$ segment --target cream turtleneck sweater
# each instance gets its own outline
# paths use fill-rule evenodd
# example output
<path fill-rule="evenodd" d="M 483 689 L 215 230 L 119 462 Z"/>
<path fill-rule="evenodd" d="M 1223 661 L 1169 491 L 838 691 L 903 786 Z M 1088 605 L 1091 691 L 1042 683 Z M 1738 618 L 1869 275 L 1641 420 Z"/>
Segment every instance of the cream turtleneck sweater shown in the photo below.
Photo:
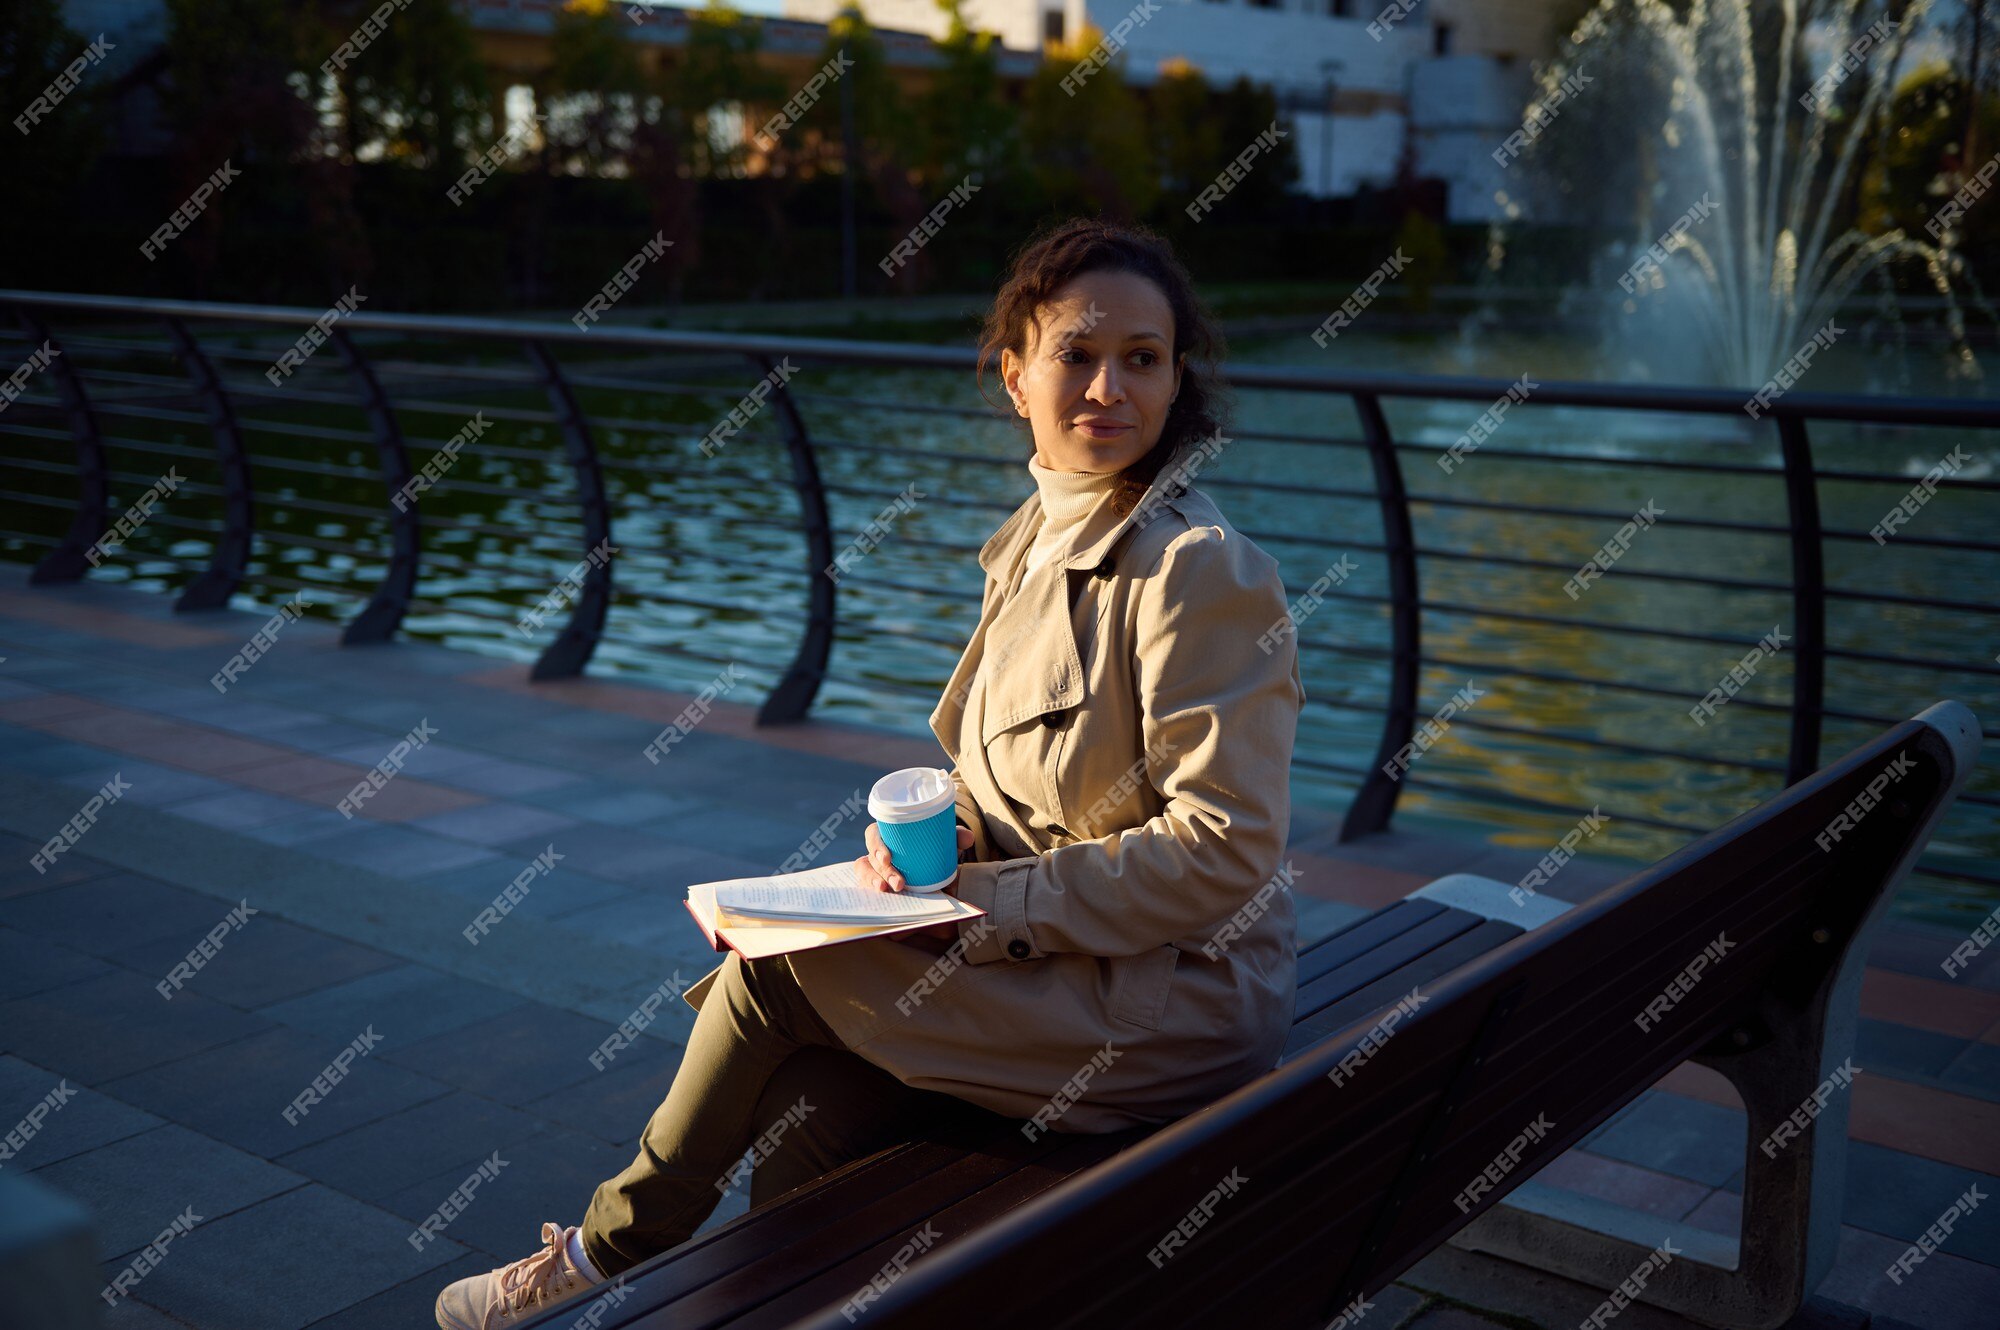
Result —
<path fill-rule="evenodd" d="M 1025 559 L 1024 569 L 1030 571 L 1083 545 L 1117 519 L 1106 499 L 1120 478 L 1116 472 L 1098 473 L 1059 471 L 1044 466 L 1032 455 L 1027 464 L 1038 490 L 1044 519 Z"/>

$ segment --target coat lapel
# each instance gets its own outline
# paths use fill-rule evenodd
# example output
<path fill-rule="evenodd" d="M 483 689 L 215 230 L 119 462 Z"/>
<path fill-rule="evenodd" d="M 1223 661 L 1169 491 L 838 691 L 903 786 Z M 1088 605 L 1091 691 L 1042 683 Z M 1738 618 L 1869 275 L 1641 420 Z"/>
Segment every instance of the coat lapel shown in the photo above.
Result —
<path fill-rule="evenodd" d="M 1075 705 L 1085 698 L 1085 675 L 1073 628 L 1069 581 L 1100 565 L 1125 534 L 1156 519 L 1187 487 L 1174 476 L 1163 472 L 1120 521 L 1087 543 L 1026 573 L 1019 590 L 1001 604 L 968 649 L 968 657 L 976 648 L 984 695 L 978 727 L 982 747 L 1003 731 L 1047 713 Z M 1043 523 L 1039 492 L 1034 494 L 984 543 L 978 558 L 988 577 L 1007 586 Z"/>

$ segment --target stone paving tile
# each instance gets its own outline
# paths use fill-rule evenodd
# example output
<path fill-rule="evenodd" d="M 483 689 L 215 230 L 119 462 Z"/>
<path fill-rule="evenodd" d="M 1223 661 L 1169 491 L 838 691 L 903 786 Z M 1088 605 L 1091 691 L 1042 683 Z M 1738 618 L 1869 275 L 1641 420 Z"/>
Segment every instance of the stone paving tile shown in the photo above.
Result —
<path fill-rule="evenodd" d="M 397 737 L 368 728 L 311 714 L 308 723 L 287 729 L 274 736 L 288 747 L 323 757 L 339 757 L 341 753 L 367 751 L 373 754 L 359 765 L 370 766 L 392 747 Z M 308 713 L 301 711 L 294 713 L 305 717 Z"/>
<path fill-rule="evenodd" d="M 1407 1330 L 1492 1330 L 1497 1326 L 1506 1326 L 1508 1321 L 1475 1314 L 1463 1308 L 1443 1305 L 1436 1305 L 1426 1310 L 1408 1323 Z"/>
<path fill-rule="evenodd" d="M 193 939 L 203 935 L 227 913 L 229 907 L 215 898 L 174 887 L 134 873 L 117 872 L 0 900 L 0 925 L 55 941 L 71 949 L 104 958 L 162 938 Z"/>
<path fill-rule="evenodd" d="M 303 846 L 325 838 L 342 835 L 361 829 L 362 825 L 333 811 L 334 805 L 330 802 L 324 805 L 312 807 L 288 820 L 239 829 L 242 834 L 251 839 L 278 846 Z"/>
<path fill-rule="evenodd" d="M 176 732 L 160 733 L 149 731 L 121 736 L 117 744 L 120 749 L 173 766 L 213 776 L 225 777 L 236 771 L 270 761 L 271 747 L 265 743 L 215 731 L 207 731 L 194 726 L 178 726 Z"/>
<path fill-rule="evenodd" d="M 87 790 L 97 788 L 117 774 L 133 787 L 121 795 L 121 800 L 144 806 L 159 807 L 205 795 L 228 793 L 236 787 L 222 781 L 124 755 L 107 753 L 95 767 L 79 767 L 76 771 L 56 777 L 63 783 Z"/>
<path fill-rule="evenodd" d="M 117 771 L 118 756 L 98 747 L 64 740 L 53 744 L 8 753 L 4 759 L 6 766 L 21 772 L 55 778 L 71 777 L 103 770 L 108 762 Z"/>
<path fill-rule="evenodd" d="M 661 1040 L 642 1039 L 637 1046 L 614 1050 L 603 1072 L 593 1071 L 591 1079 L 527 1102 L 523 1107 L 530 1113 L 589 1133 L 611 1144 L 635 1149 L 648 1121 L 667 1096 L 686 1050 L 682 1046 Z M 656 1025 L 677 1017 L 663 1016 Z M 695 1013 L 680 1004 L 690 1017 Z"/>
<path fill-rule="evenodd" d="M 483 796 L 400 774 L 374 793 L 360 800 L 357 807 L 357 816 L 377 822 L 403 823 L 434 814 L 475 806 L 483 802 Z M 337 783 L 314 792 L 335 806 L 345 794 Z M 350 791 L 361 782 L 366 773 L 359 772 L 346 788 Z"/>
<path fill-rule="evenodd" d="M 489 764 L 496 760 L 491 755 L 434 738 L 411 756 L 411 764 L 422 761 L 424 778 L 441 781 L 456 772 Z M 394 734 L 356 731 L 357 736 L 346 745 L 323 750 L 323 755 L 367 768 L 372 767 L 407 730 L 408 726 Z"/>
<path fill-rule="evenodd" d="M 1364 1300 L 1366 1304 L 1360 1311 L 1370 1330 L 1400 1330 L 1419 1309 L 1429 1301 L 1428 1296 L 1397 1283 Z M 1353 1324 L 1359 1325 L 1362 1320 L 1358 1319 Z"/>
<path fill-rule="evenodd" d="M 626 746 L 635 758 L 659 729 L 638 718 L 577 708 L 537 708 L 524 727 L 528 731 L 546 733 L 565 743 L 581 739 L 596 739 Z"/>
<path fill-rule="evenodd" d="M 1703 1202 L 1710 1190 L 1702 1184 L 1573 1148 L 1549 1163 L 1535 1174 L 1538 1182 L 1609 1201 L 1628 1208 L 1660 1217 L 1678 1219 Z"/>
<path fill-rule="evenodd" d="M 830 793 L 820 815 L 803 818 L 783 811 L 745 810 L 716 804 L 673 814 L 650 825 L 654 831 L 672 835 L 679 843 L 715 854 L 770 866 L 761 871 L 774 872 L 814 834 L 824 819 L 837 816 L 843 800 L 853 791 L 851 786 L 846 793 Z M 836 829 L 832 840 L 820 851 L 815 863 L 828 863 L 858 857 L 866 852 L 864 835 L 868 820 L 864 811 Z M 862 799 L 867 798 L 868 786 L 860 786 Z"/>
<path fill-rule="evenodd" d="M 269 1028 L 271 1023 L 194 994 L 181 994 L 170 1002 L 162 1000 L 152 979 L 120 968 L 105 974 L 0 1004 L 0 1048 L 86 1084 L 102 1085 L 112 1079 L 209 1049 Z"/>
<path fill-rule="evenodd" d="M 1833 1268 L 1817 1290 L 1817 1295 L 1930 1330 L 1992 1330 L 1994 1308 L 2000 1305 L 2000 1270 L 1990 1263 L 1996 1254 L 1989 1248 L 1980 1260 L 1964 1259 L 1948 1245 L 1922 1261 L 1898 1283 L 1889 1280 L 1887 1270 L 1906 1250 L 1907 1242 L 1866 1232 L 1844 1226 Z"/>
<path fill-rule="evenodd" d="M 288 794 L 317 801 L 323 791 L 332 794 L 325 802 L 336 802 L 339 795 L 353 788 L 367 773 L 367 768 L 350 763 L 331 760 L 312 755 L 288 752 L 269 761 L 231 773 L 231 779 L 246 788 L 273 794 Z"/>
<path fill-rule="evenodd" d="M 660 889 L 637 892 L 561 916 L 561 926 L 582 931 L 607 940 L 620 940 L 659 952 L 663 960 L 690 959 L 706 955 L 714 956 L 701 973 L 722 958 L 709 947 L 686 908 L 684 890 Z M 722 874 L 710 879 L 690 878 L 689 883 L 744 875 L 745 870 Z"/>
<path fill-rule="evenodd" d="M 1857 1023 L 1854 1062 L 1864 1070 L 1907 1080 L 1933 1079 L 1938 1077 L 1972 1044 L 1971 1040 L 1863 1017 Z M 1994 1086 L 1990 1093 L 2000 1096 L 2000 1086 Z"/>
<path fill-rule="evenodd" d="M 410 820 L 410 827 L 486 846 L 515 842 L 523 838 L 541 836 L 559 838 L 580 826 L 576 818 L 542 808 L 508 802 L 491 802 L 456 810 L 450 810 Z"/>
<path fill-rule="evenodd" d="M 1850 1122 L 1850 1137 L 2000 1177 L 2000 1104 L 1922 1085 L 1909 1084 L 1890 1077 L 1870 1077 L 1865 1074 L 1855 1080 Z"/>
<path fill-rule="evenodd" d="M 4 850 L 0 850 L 0 901 L 57 887 L 112 875 L 119 871 L 114 866 L 72 850 L 56 860 L 53 866 L 37 869 L 31 862 L 33 855 L 42 847 L 42 843 L 8 836 Z"/>
<path fill-rule="evenodd" d="M 497 1262 L 486 1254 L 474 1252 L 436 1268 L 323 1319 L 311 1323 L 309 1330 L 428 1330 L 435 1325 L 434 1307 L 439 1294 L 445 1287 L 459 1279 L 489 1272 Z"/>
<path fill-rule="evenodd" d="M 519 798 L 535 792 L 557 789 L 580 782 L 583 778 L 573 773 L 553 768 L 489 757 L 477 763 L 467 765 L 435 777 L 442 783 L 497 798 Z"/>
<path fill-rule="evenodd" d="M 161 1216 L 175 1216 L 190 1208 L 206 1222 L 305 1184 L 303 1176 L 170 1122 L 155 1128 L 36 1170 L 35 1176 L 89 1208 L 100 1262 L 121 1263 L 154 1239 L 164 1225 Z"/>
<path fill-rule="evenodd" d="M 1969 1044 L 1947 1068 L 1941 1078 L 1941 1084 L 1963 1093 L 1991 1097 L 2000 1092 L 2000 1044 L 1982 1041 Z"/>
<path fill-rule="evenodd" d="M 496 862 L 502 857 L 491 850 L 398 826 L 371 825 L 350 830 L 344 834 L 316 837 L 304 844 L 307 851 L 316 857 L 331 859 L 397 877 L 411 877 L 470 864 Z"/>
<path fill-rule="evenodd" d="M 677 840 L 664 835 L 630 828 L 607 826 L 594 829 L 588 837 L 569 841 L 558 847 L 566 856 L 565 864 L 597 877 L 632 886 L 672 890 L 678 897 L 690 883 L 769 873 L 771 869 L 742 859 L 710 852 L 685 838 Z M 548 838 L 532 838 L 498 846 L 501 851 L 525 860 L 544 850 Z M 775 865 L 798 846 L 795 840 L 771 861 Z"/>
<path fill-rule="evenodd" d="M 505 1153 L 517 1143 L 544 1134 L 551 1124 L 542 1117 L 463 1092 L 454 1092 L 355 1127 L 322 1142 L 277 1156 L 276 1162 L 361 1200 L 378 1202 L 423 1178 L 472 1172 L 494 1149 Z"/>
<path fill-rule="evenodd" d="M 107 972 L 110 968 L 105 962 L 39 937 L 0 926 L 0 1000 L 22 997 Z"/>
<path fill-rule="evenodd" d="M 1907 1242 L 1913 1241 L 1973 1185 L 1986 1195 L 2000 1195 L 1999 1178 L 1858 1141 L 1848 1142 L 1846 1194 L 1842 1217 L 1845 1224 Z M 1958 1220 L 1947 1246 L 1964 1255 L 1976 1255 L 1992 1263 L 2000 1263 L 2000 1206 L 1980 1204 Z"/>
<path fill-rule="evenodd" d="M 372 1023 L 381 1037 L 371 1057 L 486 1021 L 527 1004 L 527 1000 L 513 993 L 414 964 L 405 964 L 326 987 L 303 996 L 258 1008 L 257 1015 L 345 1043 Z"/>
<path fill-rule="evenodd" d="M 0 720 L 13 724 L 24 724 L 42 728 L 41 722 L 67 717 L 101 715 L 105 709 L 93 700 L 72 694 L 50 691 L 31 697 L 0 702 Z M 50 664 L 43 667 L 59 674 L 68 675 L 70 667 L 58 664 Z M 21 674 L 28 668 L 25 664 L 10 668 L 10 674 Z"/>
<path fill-rule="evenodd" d="M 497 1265 L 531 1253 L 539 1247 L 541 1223 L 579 1224 L 598 1184 L 625 1169 L 635 1156 L 632 1147 L 619 1148 L 567 1128 L 551 1127 L 505 1148 L 491 1147 L 480 1160 L 499 1154 L 498 1173 L 480 1182 L 469 1204 L 443 1227 L 444 1237 L 492 1255 Z M 379 1203 L 383 1208 L 418 1225 L 479 1168 L 477 1163 L 469 1167 L 445 1170 L 402 1189 Z"/>
<path fill-rule="evenodd" d="M 248 1010 L 402 964 L 397 958 L 277 918 L 252 915 L 222 939 L 216 951 L 176 992 L 189 991 Z M 147 943 L 111 958 L 128 968 L 164 979 L 206 935 Z"/>
<path fill-rule="evenodd" d="M 364 1034 L 365 1027 L 330 1038 L 275 1026 L 252 1036 L 103 1083 L 105 1092 L 267 1158 L 326 1139 L 360 1124 L 445 1094 L 450 1087 L 418 1072 L 383 1062 L 380 1047 L 349 1062 L 346 1073 L 291 1123 L 282 1115 L 343 1050 Z"/>
<path fill-rule="evenodd" d="M 521 800 L 590 822 L 620 826 L 649 825 L 660 819 L 688 813 L 703 805 L 706 801 L 594 781 L 581 781 L 551 789 L 525 792 L 519 796 Z"/>
<path fill-rule="evenodd" d="M 1647 1093 L 1615 1123 L 1591 1140 L 1591 1152 L 1711 1186 L 1727 1184 L 1741 1169 L 1748 1149 L 1746 1119 L 1742 1113 L 1678 1096 Z"/>
<path fill-rule="evenodd" d="M 290 820 L 310 810 L 310 806 L 296 800 L 248 789 L 235 789 L 219 794 L 206 795 L 173 803 L 167 809 L 175 815 L 225 830 L 236 830 Z"/>
<path fill-rule="evenodd" d="M 1922 978 L 1870 966 L 1864 973 L 1859 1008 L 1865 1016 L 1897 1025 L 1975 1040 L 1990 1030 L 2000 1033 L 2000 995 L 1959 986 L 1941 977 Z"/>
<path fill-rule="evenodd" d="M 91 1151 L 161 1125 L 161 1118 L 89 1088 L 78 1081 L 12 1055 L 0 1055 L 0 1134 L 10 1134 L 25 1123 L 28 1114 L 64 1086 L 71 1092 L 41 1118 L 40 1125 L 15 1146 L 0 1145 L 13 1153 L 1 1161 L 9 1168 L 30 1170 Z"/>
<path fill-rule="evenodd" d="M 176 1317 L 170 1317 L 166 1313 L 139 1300 L 129 1297 L 121 1300 L 103 1313 L 103 1324 L 110 1330 L 187 1330 L 191 1323 Z"/>
<path fill-rule="evenodd" d="M 1740 1237 L 1743 1198 L 1741 1192 L 1732 1192 L 1724 1188 L 1717 1188 L 1683 1218 L 1683 1222 L 1705 1231 Z"/>
<path fill-rule="evenodd" d="M 375 1057 L 515 1107 L 596 1074 L 586 1058 L 615 1028 L 609 1024 L 533 1001 L 499 1016 L 400 1048 L 378 1049 Z"/>
<path fill-rule="evenodd" d="M 415 1250 L 407 1240 L 411 1227 L 402 1218 L 315 1184 L 308 1185 L 198 1226 L 172 1243 L 167 1256 L 137 1287 L 149 1303 L 210 1330 L 297 1330 L 461 1258 L 466 1249 L 447 1238 Z"/>
<path fill-rule="evenodd" d="M 1965 938 L 1965 932 L 1945 929 L 1932 925 L 1898 920 L 1880 931 L 1869 947 L 1867 963 L 1872 966 L 1930 980 L 1947 979 L 1941 965 Z M 2000 947 L 1988 947 L 1949 980 L 1956 984 L 1991 992 L 2000 986 Z"/>
<path fill-rule="evenodd" d="M 550 873 L 535 878 L 508 914 L 534 918 L 556 918 L 637 894 L 631 887 L 570 869 L 565 856 Z M 533 859 L 524 855 L 424 875 L 418 880 L 427 886 L 436 886 L 462 895 L 479 906 L 490 904 Z M 556 853 L 565 854 L 560 844 Z"/>

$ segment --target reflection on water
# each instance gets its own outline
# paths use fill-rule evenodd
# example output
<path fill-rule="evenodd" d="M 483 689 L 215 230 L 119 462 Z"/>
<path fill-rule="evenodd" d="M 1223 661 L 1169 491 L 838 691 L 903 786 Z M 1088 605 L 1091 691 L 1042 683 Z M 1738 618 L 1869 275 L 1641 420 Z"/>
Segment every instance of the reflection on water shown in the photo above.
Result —
<path fill-rule="evenodd" d="M 1773 792 L 1782 782 L 1792 661 L 1782 650 L 1704 727 L 1687 713 L 1774 626 L 1791 633 L 1789 541 L 1730 525 L 1785 525 L 1786 497 L 1776 475 L 1716 474 L 1613 464 L 1648 459 L 1776 469 L 1775 433 L 1749 421 L 1543 407 L 1530 400 L 1449 475 L 1423 447 L 1402 453 L 1422 558 L 1425 714 L 1469 681 L 1485 694 L 1414 767 L 1402 810 L 1474 820 L 1507 844 L 1544 849 L 1594 806 L 1612 819 L 1589 849 L 1652 858 L 1686 839 L 1643 821 L 1714 826 Z M 709 459 L 696 446 L 748 383 L 736 369 L 708 376 L 718 393 L 701 399 L 604 388 L 578 389 L 598 428 L 618 554 L 614 606 L 591 670 L 695 691 L 727 662 L 741 662 L 752 701 L 782 677 L 804 631 L 808 569 L 789 463 L 774 421 L 760 418 Z M 882 402 L 981 407 L 969 375 L 842 369 L 799 373 L 792 384 L 816 441 L 839 550 L 913 480 L 924 496 L 840 582 L 837 644 L 815 713 L 920 735 L 978 613 L 977 547 L 1031 490 L 1025 437 L 1000 420 L 890 410 Z M 1241 392 L 1234 442 L 1200 480 L 1233 524 L 1279 558 L 1294 598 L 1344 555 L 1357 569 L 1300 626 L 1308 703 L 1299 738 L 1293 803 L 1336 822 L 1355 780 L 1313 767 L 1365 768 L 1380 736 L 1389 635 L 1380 515 L 1371 497 L 1374 485 L 1360 449 L 1252 440 L 1253 431 L 1359 438 L 1349 403 L 1303 393 Z M 1834 649 L 1938 661 L 1937 669 L 1837 658 L 1827 664 L 1827 707 L 1834 712 L 1899 718 L 1954 696 L 1991 724 L 2000 716 L 2000 624 L 1991 612 L 1876 603 L 1856 594 L 2000 602 L 2000 555 L 1931 549 L 1925 539 L 1996 540 L 1993 493 L 1942 490 L 1886 548 L 1865 536 L 1907 486 L 1828 479 L 1819 488 L 1825 528 L 1863 534 L 1826 542 L 1828 638 Z M 513 625 L 584 553 L 575 484 L 553 425 L 498 419 L 422 500 L 424 571 L 406 633 L 502 658 L 529 661 L 560 632 L 560 614 L 529 639 Z M 288 599 L 290 580 L 314 586 L 318 612 L 343 619 L 358 611 L 387 569 L 387 510 L 371 446 L 316 436 L 366 426 L 351 408 L 247 402 L 255 469 L 260 535 L 245 592 L 266 605 Z M 2000 452 L 1992 431 L 1813 426 L 1820 468 L 1917 476 L 1957 445 L 1989 471 Z M 221 501 L 188 488 L 139 533 L 99 577 L 175 589 L 205 560 Z M 387 369 L 392 396 L 452 406 L 401 412 L 417 466 L 474 411 L 543 410 L 537 392 Z M 1432 344 L 1414 368 L 1542 382 L 1587 376 L 1568 369 L 1580 348 L 1527 337 L 1499 349 Z M 1991 874 L 2000 864 L 2000 834 L 1992 809 L 1961 804 L 1932 845 L 1933 863 Z M 1387 402 L 1395 437 L 1445 450 L 1480 414 L 1484 403 Z M 1970 923 L 1994 904 L 1986 889 L 1928 877 L 1905 897 L 1920 914 Z M 1665 515 L 1635 537 L 1612 571 L 1573 600 L 1563 583 L 1646 503 Z M 127 416 L 107 420 L 107 434 L 207 450 L 203 426 Z M 166 467 L 164 458 L 113 444 L 114 502 L 122 506 Z M 1344 337 L 1342 367 L 1414 367 L 1409 343 Z M 1234 348 L 1243 361 L 1328 363 L 1301 337 Z M 1871 722 L 1828 719 L 1822 756 L 1829 761 L 1879 731 Z M 70 498 L 68 477 L 7 467 L 5 489 Z M 68 522 L 61 508 L 24 505 L 7 526 L 55 537 Z M 9 436 L 10 452 L 67 463 L 67 445 Z M 1553 806 L 1542 811 L 1424 789 L 1427 781 Z M 617 370 L 641 382 L 691 381 L 685 366 Z M 181 459 L 181 475 L 213 484 L 212 465 Z M 1662 755 L 1616 753 L 1582 740 L 1659 750 Z M 1992 795 L 2000 785 L 1983 769 L 1968 788 Z M 86 376 L 111 362 L 87 351 L 77 357 Z M 1557 462 L 1508 459 L 1506 450 L 1561 456 Z M 1538 516 L 1524 507 L 1578 509 L 1582 516 Z M 1495 611 L 1563 621 L 1509 623 Z"/>

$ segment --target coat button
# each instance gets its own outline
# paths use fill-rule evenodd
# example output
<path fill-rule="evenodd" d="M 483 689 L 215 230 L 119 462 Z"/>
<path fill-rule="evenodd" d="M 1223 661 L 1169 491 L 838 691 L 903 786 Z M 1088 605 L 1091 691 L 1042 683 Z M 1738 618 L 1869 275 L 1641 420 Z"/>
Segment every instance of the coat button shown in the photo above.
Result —
<path fill-rule="evenodd" d="M 1023 959 L 1028 956 L 1030 948 L 1028 943 L 1020 939 L 1016 939 L 1008 943 L 1007 950 L 1009 955 L 1017 959 Z"/>
<path fill-rule="evenodd" d="M 1045 727 L 1054 728 L 1062 723 L 1064 713 L 1060 710 L 1044 712 L 1041 719 Z"/>
<path fill-rule="evenodd" d="M 1092 576 L 1102 578 L 1108 578 L 1114 575 L 1115 565 L 1113 557 L 1108 555 L 1090 571 Z"/>

